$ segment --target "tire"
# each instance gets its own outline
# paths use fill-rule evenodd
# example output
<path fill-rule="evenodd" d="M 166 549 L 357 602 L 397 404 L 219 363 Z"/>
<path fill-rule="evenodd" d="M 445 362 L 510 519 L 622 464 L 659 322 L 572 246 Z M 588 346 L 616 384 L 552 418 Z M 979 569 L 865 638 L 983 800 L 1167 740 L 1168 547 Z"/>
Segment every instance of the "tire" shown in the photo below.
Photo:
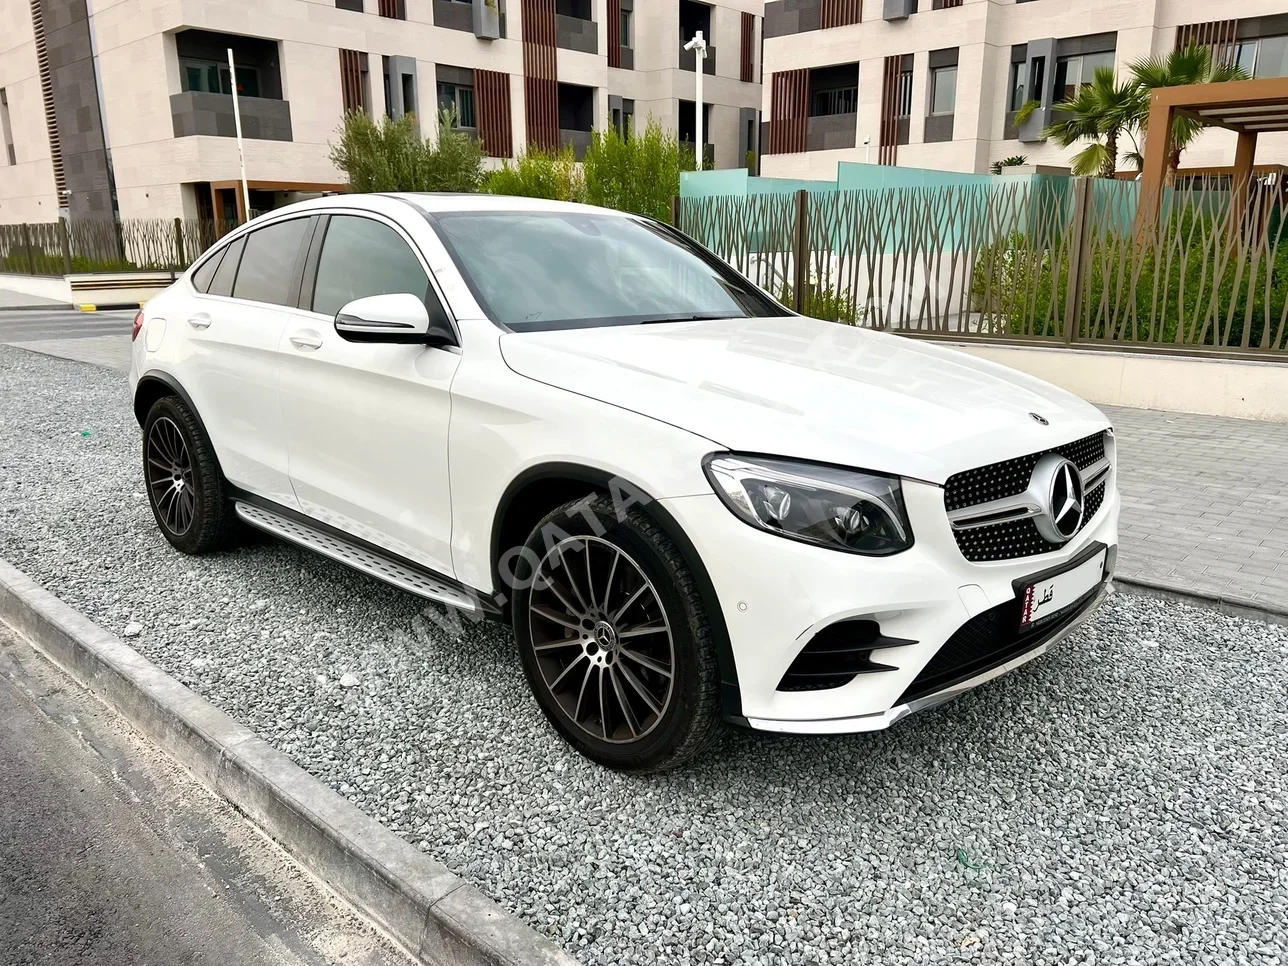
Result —
<path fill-rule="evenodd" d="M 525 676 L 541 709 L 566 741 L 591 760 L 620 771 L 644 772 L 671 769 L 703 752 L 720 733 L 719 678 L 712 631 L 701 604 L 696 584 L 678 549 L 662 529 L 639 508 L 630 508 L 620 520 L 610 498 L 591 496 L 553 510 L 533 529 L 518 567 L 512 621 Z"/>
<path fill-rule="evenodd" d="M 192 410 L 178 396 L 166 396 L 154 403 L 144 421 L 142 450 L 145 487 L 154 518 L 163 535 L 174 548 L 184 553 L 198 555 L 224 549 L 236 544 L 242 530 L 227 493 L 227 488 L 211 444 Z"/>

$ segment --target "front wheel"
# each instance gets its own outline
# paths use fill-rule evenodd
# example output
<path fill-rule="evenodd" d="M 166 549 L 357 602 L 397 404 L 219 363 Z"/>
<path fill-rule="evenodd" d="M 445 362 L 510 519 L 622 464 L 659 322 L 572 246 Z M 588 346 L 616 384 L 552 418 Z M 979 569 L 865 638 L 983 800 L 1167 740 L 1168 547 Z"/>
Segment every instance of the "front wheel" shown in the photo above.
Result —
<path fill-rule="evenodd" d="M 590 759 L 620 770 L 643 771 L 669 769 L 702 752 L 719 733 L 718 676 L 711 629 L 704 613 L 694 579 L 674 543 L 646 513 L 634 507 L 619 517 L 611 499 L 600 497 L 577 501 L 552 512 L 534 529 L 525 546 L 526 572 L 520 575 L 513 608 L 514 631 L 526 677 L 542 710 L 565 739 Z"/>

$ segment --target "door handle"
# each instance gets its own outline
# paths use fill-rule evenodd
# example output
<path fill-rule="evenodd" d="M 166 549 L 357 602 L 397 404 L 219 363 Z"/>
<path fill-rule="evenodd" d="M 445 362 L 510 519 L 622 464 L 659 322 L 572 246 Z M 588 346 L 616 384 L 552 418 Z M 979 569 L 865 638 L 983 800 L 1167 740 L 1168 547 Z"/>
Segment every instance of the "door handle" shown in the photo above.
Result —
<path fill-rule="evenodd" d="M 300 349 L 306 349 L 310 350 L 319 348 L 323 344 L 321 335 L 312 330 L 303 330 L 290 336 L 289 340 L 291 344 Z"/>
<path fill-rule="evenodd" d="M 194 328 L 199 329 L 204 329 L 210 327 L 212 319 L 210 315 L 206 313 L 200 313 L 190 316 L 187 320 L 189 325 Z"/>

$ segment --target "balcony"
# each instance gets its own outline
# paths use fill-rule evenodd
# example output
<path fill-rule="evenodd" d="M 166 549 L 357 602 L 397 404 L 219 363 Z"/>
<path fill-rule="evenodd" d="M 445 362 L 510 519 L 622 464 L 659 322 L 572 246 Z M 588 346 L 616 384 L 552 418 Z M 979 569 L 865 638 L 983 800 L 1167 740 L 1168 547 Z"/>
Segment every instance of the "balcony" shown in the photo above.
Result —
<path fill-rule="evenodd" d="M 433 22 L 436 26 L 473 33 L 480 39 L 491 40 L 505 37 L 505 0 L 497 0 L 491 7 L 486 0 L 433 0 Z"/>
<path fill-rule="evenodd" d="M 844 113 L 821 116 L 810 116 L 807 121 L 806 138 L 806 151 L 820 151 L 855 147 L 857 134 L 857 113 Z"/>
<path fill-rule="evenodd" d="M 189 90 L 169 96 L 174 137 L 199 136 L 235 137 L 236 131 L 232 95 Z M 243 137 L 250 139 L 288 141 L 293 140 L 289 102 L 281 99 L 241 96 L 239 100 Z"/>
<path fill-rule="evenodd" d="M 679 46 L 679 66 L 680 70 L 696 71 L 696 64 L 697 56 L 696 51 L 683 49 L 686 41 L 682 40 Z M 704 75 L 716 75 L 716 47 L 708 45 L 703 71 Z"/>
<path fill-rule="evenodd" d="M 556 0 L 556 42 L 558 47 L 598 55 L 598 24 L 593 19 L 590 0 Z"/>
<path fill-rule="evenodd" d="M 560 143 L 563 148 L 572 147 L 576 160 L 582 161 L 590 146 L 594 132 L 587 130 L 566 129 L 560 128 Z"/>

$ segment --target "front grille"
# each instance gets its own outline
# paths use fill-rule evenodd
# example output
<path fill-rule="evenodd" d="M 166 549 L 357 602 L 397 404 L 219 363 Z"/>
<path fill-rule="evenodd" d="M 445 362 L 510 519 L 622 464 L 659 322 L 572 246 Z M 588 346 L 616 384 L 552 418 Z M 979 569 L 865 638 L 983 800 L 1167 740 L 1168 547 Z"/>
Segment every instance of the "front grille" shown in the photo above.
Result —
<path fill-rule="evenodd" d="M 871 661 L 872 650 L 911 645 L 916 641 L 882 636 L 878 622 L 868 619 L 850 619 L 836 622 L 822 629 L 801 650 L 780 681 L 777 690 L 788 692 L 825 690 L 844 686 L 860 674 L 896 670 L 892 666 Z"/>
<path fill-rule="evenodd" d="M 1100 587 L 1096 586 L 1067 610 L 1023 629 L 1019 628 L 1022 602 L 1017 598 L 983 612 L 963 624 L 941 648 L 905 691 L 896 704 L 902 704 L 939 691 L 988 671 L 1043 644 L 1074 621 L 1090 606 Z"/>
<path fill-rule="evenodd" d="M 944 499 L 947 512 L 1022 494 L 1027 489 L 1034 469 L 1041 458 L 1052 451 L 1070 460 L 1083 471 L 1105 458 L 1105 433 L 1101 432 L 1059 447 L 954 474 L 946 481 Z M 989 526 L 954 531 L 955 540 L 966 559 L 973 562 L 1004 560 L 1036 555 L 1056 550 L 1059 546 L 1044 539 L 1031 519 L 1007 521 Z M 1103 483 L 1087 493 L 1084 511 L 1084 523 L 1091 518 L 1103 502 L 1106 487 Z"/>

